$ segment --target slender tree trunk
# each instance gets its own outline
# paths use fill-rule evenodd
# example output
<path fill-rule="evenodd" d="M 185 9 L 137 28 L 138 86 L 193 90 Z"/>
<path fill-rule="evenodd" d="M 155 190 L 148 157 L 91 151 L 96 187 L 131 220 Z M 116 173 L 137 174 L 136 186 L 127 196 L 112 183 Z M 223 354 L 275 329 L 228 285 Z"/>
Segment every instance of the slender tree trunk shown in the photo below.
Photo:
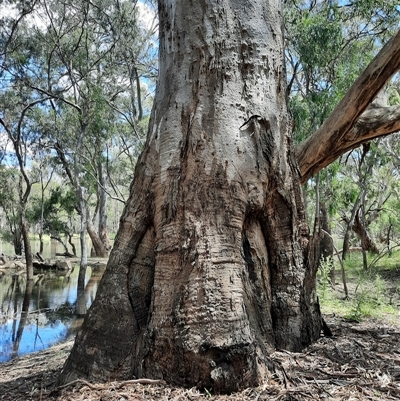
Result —
<path fill-rule="evenodd" d="M 334 248 L 333 243 L 333 239 L 331 235 L 331 230 L 329 222 L 329 217 L 327 208 L 325 202 L 320 202 L 321 219 L 321 223 L 322 233 L 320 245 L 321 249 L 322 258 L 325 263 L 331 263 L 331 269 L 329 273 L 329 277 L 331 282 L 331 284 L 335 284 L 335 271 L 333 263 L 333 252 Z"/>
<path fill-rule="evenodd" d="M 86 266 L 83 270 L 82 267 L 79 271 L 78 277 L 77 288 L 77 297 L 76 312 L 78 316 L 83 316 L 86 314 L 87 310 L 85 295 L 85 286 L 86 270 Z"/>
<path fill-rule="evenodd" d="M 73 236 L 69 234 L 67 235 L 68 237 L 68 242 L 70 245 L 71 246 L 73 255 L 77 256 L 76 247 L 72 240 L 73 238 Z"/>
<path fill-rule="evenodd" d="M 106 248 L 103 242 L 98 233 L 97 233 L 95 228 L 90 217 L 88 209 L 86 208 L 87 221 L 86 224 L 87 233 L 88 233 L 91 240 L 94 251 L 95 256 L 104 258 L 107 257 L 108 253 Z"/>
<path fill-rule="evenodd" d="M 88 255 L 86 236 L 88 225 L 91 223 L 87 201 L 85 196 L 86 194 L 86 190 L 81 183 L 80 179 L 80 175 L 79 150 L 81 149 L 86 133 L 87 123 L 86 119 L 87 117 L 85 113 L 81 113 L 80 118 L 81 130 L 78 139 L 76 148 L 78 151 L 74 156 L 74 177 L 69 177 L 75 188 L 78 204 L 78 208 L 80 215 L 80 228 L 79 233 L 81 253 L 77 289 L 78 296 L 82 293 L 82 287 L 84 287 L 84 281 L 86 274 Z M 77 303 L 77 315 L 83 315 L 86 311 L 86 305 L 83 306 L 82 299 L 78 297 Z M 69 171 L 68 166 L 65 161 L 65 155 L 62 153 L 62 159 L 67 171 Z"/>
<path fill-rule="evenodd" d="M 379 250 L 377 246 L 367 229 L 362 222 L 359 215 L 360 209 L 359 209 L 355 216 L 354 223 L 352 227 L 353 232 L 358 236 L 362 243 L 365 250 L 374 254 L 379 254 Z"/>
<path fill-rule="evenodd" d="M 25 218 L 25 211 L 23 211 L 22 220 L 22 234 L 24 245 L 25 257 L 27 276 L 27 281 L 33 280 L 33 259 L 31 245 L 29 236 L 29 232 L 28 225 Z"/>
<path fill-rule="evenodd" d="M 79 206 L 81 211 L 80 220 L 81 218 L 80 227 L 80 244 L 81 252 L 80 265 L 78 277 L 77 288 L 77 313 L 80 317 L 86 313 L 86 304 L 84 298 L 84 288 L 87 266 L 88 255 L 86 239 L 86 234 L 88 222 L 87 207 L 86 202 L 84 198 L 84 189 L 81 187 L 79 187 Z"/>
<path fill-rule="evenodd" d="M 22 255 L 23 246 L 22 235 L 20 228 L 15 228 L 15 229 L 13 232 L 13 241 L 14 251 L 16 255 Z"/>
<path fill-rule="evenodd" d="M 57 235 L 52 235 L 51 234 L 50 239 L 58 241 L 62 246 L 64 248 L 64 252 L 65 254 L 69 254 L 69 251 L 67 246 L 63 240 L 59 235 L 60 234 L 55 234 Z"/>
<path fill-rule="evenodd" d="M 43 253 L 44 247 L 43 234 L 41 231 L 39 234 L 39 240 L 40 244 L 39 253 L 41 256 Z"/>
<path fill-rule="evenodd" d="M 40 221 L 39 226 L 40 224 L 39 231 L 39 235 L 40 247 L 39 252 L 42 256 L 44 247 L 43 239 L 43 235 L 44 215 L 44 190 L 45 190 L 42 177 L 41 178 L 41 206 Z"/>
<path fill-rule="evenodd" d="M 100 185 L 98 190 L 99 204 L 99 209 L 98 213 L 99 217 L 98 229 L 99 237 L 105 249 L 107 255 L 109 250 L 111 249 L 110 241 L 108 236 L 107 221 L 107 198 L 106 193 L 104 189 L 106 184 L 106 181 L 104 176 L 102 163 L 98 163 L 98 177 Z"/>
<path fill-rule="evenodd" d="M 347 224 L 346 230 L 343 241 L 342 260 L 345 260 L 350 249 L 350 237 L 354 223 L 355 218 L 360 206 L 362 198 L 362 192 L 360 192 L 353 207 L 350 219 L 349 220 L 345 219 L 345 221 Z"/>
<path fill-rule="evenodd" d="M 315 194 L 315 211 L 313 231 L 312 236 L 310 240 L 309 252 L 309 256 L 310 260 L 312 260 L 315 265 L 320 266 L 321 258 L 321 248 L 320 246 L 322 234 L 321 229 L 320 203 L 320 199 L 319 172 L 316 177 Z"/>
<path fill-rule="evenodd" d="M 276 348 L 298 351 L 320 337 L 321 317 L 315 291 L 316 266 L 308 262 L 308 227 L 305 221 L 298 171 L 294 163 L 286 105 L 280 1 L 275 0 L 244 3 L 232 0 L 214 0 L 190 2 L 183 0 L 160 0 L 160 77 L 146 146 L 138 162 L 129 200 L 126 205 L 112 252 L 95 300 L 87 315 L 59 380 L 66 382 L 81 376 L 95 381 L 137 377 L 162 378 L 173 384 L 211 388 L 218 392 L 227 392 L 259 384 L 272 366 L 268 355 Z"/>

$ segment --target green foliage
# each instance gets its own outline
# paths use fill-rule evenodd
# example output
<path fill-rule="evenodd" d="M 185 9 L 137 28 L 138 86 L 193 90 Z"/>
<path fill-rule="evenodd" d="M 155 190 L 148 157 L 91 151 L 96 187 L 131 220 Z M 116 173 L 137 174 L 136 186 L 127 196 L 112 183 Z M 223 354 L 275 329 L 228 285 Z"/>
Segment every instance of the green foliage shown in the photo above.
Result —
<path fill-rule="evenodd" d="M 355 294 L 352 300 L 350 310 L 346 317 L 352 320 L 358 321 L 358 322 L 365 318 L 372 317 L 372 316 L 379 317 L 380 314 L 387 310 L 385 307 L 389 302 L 387 296 L 387 290 L 385 281 L 377 274 L 374 279 L 372 279 L 361 275 L 357 284 Z"/>
<path fill-rule="evenodd" d="M 8 227 L 11 229 L 19 224 L 20 218 L 20 210 L 18 200 L 18 183 L 20 179 L 20 173 L 17 169 L 13 168 L 7 168 L 1 165 L 0 166 L 0 210 L 2 210 L 6 218 Z"/>
<path fill-rule="evenodd" d="M 115 2 L 111 0 L 79 1 L 68 0 L 62 3 L 51 0 L 44 3 L 35 1 L 28 13 L 24 5 L 24 14 L 3 18 L 6 27 L 1 34 L 2 43 L 8 43 L 7 54 L 0 67 L 0 117 L 12 122 L 10 133 L 14 131 L 23 110 L 30 104 L 42 98 L 46 100 L 30 108 L 24 116 L 21 149 L 27 149 L 24 162 L 28 167 L 31 163 L 30 157 L 39 158 L 48 157 L 42 163 L 50 163 L 57 171 L 55 176 L 69 179 L 71 187 L 84 186 L 89 198 L 95 199 L 100 188 L 99 183 L 99 169 L 105 173 L 104 190 L 114 191 L 114 196 L 119 197 L 127 185 L 120 189 L 115 183 L 122 177 L 130 176 L 140 148 L 147 130 L 148 116 L 152 95 L 147 89 L 153 86 L 157 62 L 154 51 L 149 51 L 150 42 L 154 42 L 155 30 L 142 27 L 138 21 L 138 9 L 135 2 Z M 15 4 L 17 12 L 21 4 L 18 0 Z M 17 162 L 8 154 L 8 161 Z M 54 149 L 60 150 L 55 158 L 54 154 Z M 125 152 L 117 154 L 122 147 Z"/>
<path fill-rule="evenodd" d="M 332 270 L 334 267 L 332 259 L 329 259 L 325 261 L 321 260 L 319 269 L 320 277 L 320 295 L 322 300 L 326 299 L 328 287 L 330 283 L 330 274 Z"/>
<path fill-rule="evenodd" d="M 397 4 L 393 1 L 385 2 L 373 0 L 369 1 L 355 1 L 350 8 L 339 1 L 319 2 L 299 1 L 285 3 L 284 11 L 286 27 L 287 64 L 291 91 L 289 101 L 295 124 L 294 139 L 299 143 L 318 129 L 355 80 L 370 61 L 381 45 L 397 28 L 397 22 L 393 15 L 399 15 Z M 376 18 L 371 20 L 371 14 Z"/>
<path fill-rule="evenodd" d="M 387 255 L 380 259 L 379 265 L 377 264 L 374 268 L 367 271 L 363 269 L 362 257 L 360 253 L 352 254 L 345 262 L 346 279 L 349 292 L 349 299 L 343 299 L 342 284 L 337 282 L 334 287 L 326 285 L 327 281 L 324 281 L 324 273 L 320 272 L 320 279 L 318 282 L 318 293 L 320 298 L 322 313 L 334 313 L 351 320 L 358 322 L 366 318 L 382 318 L 389 315 L 395 318 L 399 312 L 396 305 L 400 303 L 400 293 L 398 290 L 400 283 L 400 275 L 395 273 L 400 270 L 400 251 L 393 252 L 392 256 Z M 388 275 L 395 278 L 390 281 L 384 277 Z M 373 255 L 368 255 L 369 260 L 373 259 Z M 336 262 L 335 264 L 337 270 L 339 267 Z"/>
<path fill-rule="evenodd" d="M 370 0 L 357 0 L 349 4 L 338 1 L 311 2 L 304 0 L 284 2 L 284 10 L 286 34 L 286 62 L 289 86 L 289 104 L 294 122 L 293 136 L 295 143 L 300 143 L 318 130 L 345 94 L 355 80 L 382 46 L 398 29 L 400 10 L 396 1 Z M 324 169 L 319 175 L 319 199 L 326 204 L 336 236 L 342 236 L 346 230 L 345 217 L 349 217 L 356 200 L 361 192 L 361 186 L 367 187 L 366 221 L 373 237 L 392 229 L 397 231 L 397 217 L 384 207 L 388 195 L 393 191 L 388 184 L 393 178 L 383 170 L 395 172 L 394 165 L 389 166 L 388 159 L 373 142 L 365 158 L 362 150 L 356 150 Z M 307 198 L 308 216 L 314 217 L 316 181 L 312 178 L 303 190 Z M 397 88 L 389 88 L 389 102 L 396 105 L 400 100 Z M 371 165 L 377 165 L 371 172 Z"/>
<path fill-rule="evenodd" d="M 27 219 L 33 224 L 40 223 L 43 214 L 43 233 L 51 235 L 59 235 L 72 234 L 69 222 L 72 215 L 75 211 L 76 199 L 74 192 L 70 191 L 65 191 L 62 187 L 58 186 L 50 190 L 50 195 L 42 202 L 41 197 L 33 196 L 32 201 L 27 211 Z"/>
<path fill-rule="evenodd" d="M 296 39 L 294 46 L 300 57 L 300 62 L 304 65 L 306 69 L 323 68 L 327 67 L 331 61 L 335 58 L 342 44 L 343 40 L 342 24 L 340 20 L 335 17 L 337 7 L 324 9 L 325 13 L 321 13 L 316 14 L 310 13 L 301 13 L 297 19 L 292 20 L 293 28 L 291 33 Z M 324 15 L 329 13 L 332 15 Z"/>

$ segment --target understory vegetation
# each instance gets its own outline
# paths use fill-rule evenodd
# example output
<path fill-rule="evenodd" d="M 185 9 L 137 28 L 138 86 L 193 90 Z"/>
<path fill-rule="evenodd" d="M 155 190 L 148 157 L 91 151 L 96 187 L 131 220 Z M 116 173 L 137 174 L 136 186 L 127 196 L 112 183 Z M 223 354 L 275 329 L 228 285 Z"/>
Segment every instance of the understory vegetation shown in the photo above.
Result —
<path fill-rule="evenodd" d="M 318 276 L 318 292 L 321 305 L 321 309 L 324 314 L 334 314 L 355 322 L 360 322 L 368 318 L 384 319 L 390 322 L 395 322 L 399 319 L 400 311 L 400 251 L 382 257 L 375 263 L 376 256 L 368 255 L 369 268 L 364 269 L 361 253 L 353 253 L 344 263 L 344 273 L 348 296 L 345 293 L 341 265 L 337 262 L 322 262 Z M 332 282 L 331 269 L 335 269 L 335 283 Z"/>

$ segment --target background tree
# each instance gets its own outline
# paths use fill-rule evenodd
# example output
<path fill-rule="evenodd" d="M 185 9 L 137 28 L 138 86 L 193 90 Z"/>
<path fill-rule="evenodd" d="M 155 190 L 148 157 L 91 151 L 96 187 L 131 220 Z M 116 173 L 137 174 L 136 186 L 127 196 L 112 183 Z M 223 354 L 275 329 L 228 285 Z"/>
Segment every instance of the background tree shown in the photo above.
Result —
<path fill-rule="evenodd" d="M 127 85 L 123 80 L 124 73 L 117 53 L 122 48 L 120 43 L 123 39 L 127 45 L 133 46 L 132 35 L 128 38 L 121 35 L 127 24 L 135 31 L 135 7 L 129 3 L 109 2 L 102 4 L 82 2 L 78 4 L 74 3 L 65 3 L 56 8 L 45 5 L 46 16 L 52 23 L 53 28 L 42 38 L 50 48 L 48 55 L 56 59 L 53 68 L 59 67 L 65 73 L 61 77 L 69 84 L 64 89 L 71 88 L 70 93 L 64 92 L 63 96 L 56 96 L 53 88 L 47 88 L 44 92 L 54 94 L 57 114 L 56 122 L 58 135 L 55 148 L 77 194 L 77 198 L 82 205 L 77 207 L 82 217 L 86 213 L 85 226 L 90 236 L 97 256 L 105 256 L 110 246 L 107 231 L 106 196 L 107 190 L 106 157 L 108 144 L 114 131 L 113 127 L 122 114 L 126 117 L 130 113 L 122 113 L 119 98 L 134 96 L 130 104 L 138 103 L 142 109 L 141 93 L 138 74 L 135 80 L 133 89 L 131 80 Z M 89 216 L 88 198 L 94 193 L 97 200 L 93 220 Z M 86 199 L 78 188 L 78 179 L 84 180 Z M 133 134 L 139 135 L 135 125 L 139 120 L 132 120 Z M 98 230 L 92 225 L 98 214 Z M 126 143 L 130 141 L 126 136 Z"/>
<path fill-rule="evenodd" d="M 1 239 L 13 244 L 15 255 L 22 255 L 23 246 L 19 213 L 17 188 L 16 188 L 15 183 L 19 182 L 20 178 L 19 171 L 14 168 L 7 168 L 3 165 L 0 165 L 0 183 L 2 189 L 0 193 L 0 205 L 5 223 L 5 227 L 1 232 Z"/>
<path fill-rule="evenodd" d="M 33 154 L 41 148 L 39 134 L 36 130 L 35 111 L 38 107 L 45 107 L 50 97 L 46 96 L 40 96 L 27 85 L 26 81 L 35 77 L 40 80 L 36 66 L 39 64 L 40 47 L 36 41 L 30 39 L 27 33 L 29 28 L 26 23 L 20 22 L 11 32 L 8 41 L 12 41 L 13 49 L 8 48 L 8 53 L 4 54 L 2 66 L 2 81 L 0 96 L 1 111 L 0 116 L 0 124 L 4 132 L 8 137 L 11 146 L 9 159 L 19 169 L 20 173 L 18 184 L 18 212 L 20 228 L 23 240 L 27 271 L 27 280 L 33 279 L 32 253 L 30 244 L 28 223 L 26 217 L 26 210 L 32 187 L 36 180 L 29 168 L 30 156 L 29 151 Z M 20 17 L 25 14 L 21 11 Z"/>
<path fill-rule="evenodd" d="M 333 1 L 326 2 L 288 1 L 284 3 L 286 35 L 286 57 L 288 69 L 288 91 L 290 108 L 294 121 L 294 140 L 299 143 L 314 133 L 322 124 L 365 66 L 372 58 L 376 51 L 398 28 L 398 10 L 396 1 L 385 2 L 376 0 L 369 2 L 358 2 L 350 4 Z M 339 197 L 332 196 L 332 188 L 337 180 L 341 180 L 341 175 L 346 173 L 346 166 L 336 162 L 325 169 L 319 176 L 319 183 L 317 187 L 315 179 L 308 180 L 303 187 L 308 207 L 309 220 L 314 218 L 314 236 L 322 236 L 319 241 L 316 237 L 314 241 L 316 254 L 328 248 L 333 249 L 331 244 L 332 238 L 325 235 L 319 230 L 320 224 L 329 225 L 328 216 L 333 217 L 333 213 L 338 207 L 334 204 Z M 319 215 L 318 211 L 328 210 L 329 214 Z"/>
<path fill-rule="evenodd" d="M 39 195 L 32 195 L 32 201 L 29 206 L 27 216 L 32 225 L 39 224 L 43 234 L 47 234 L 51 239 L 59 242 L 63 247 L 65 256 L 77 255 L 76 247 L 72 240 L 73 236 L 76 232 L 73 224 L 71 224 L 75 215 L 75 208 L 76 202 L 75 195 L 69 191 L 63 190 L 61 186 L 52 186 L 44 198 L 42 190 Z M 71 248 L 72 254 L 69 250 L 67 242 Z"/>

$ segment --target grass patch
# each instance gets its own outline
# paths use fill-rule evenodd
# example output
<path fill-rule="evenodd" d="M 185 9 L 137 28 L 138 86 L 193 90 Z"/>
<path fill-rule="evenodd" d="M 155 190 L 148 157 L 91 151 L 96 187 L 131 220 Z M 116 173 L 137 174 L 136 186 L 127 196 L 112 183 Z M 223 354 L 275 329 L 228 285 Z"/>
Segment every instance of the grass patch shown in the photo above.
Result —
<path fill-rule="evenodd" d="M 317 290 L 320 301 L 321 309 L 323 313 L 328 314 L 334 313 L 351 320 L 359 322 L 366 318 L 383 318 L 396 319 L 400 314 L 400 251 L 385 255 L 379 259 L 379 263 L 374 262 L 376 256 L 372 255 L 368 255 L 368 263 L 371 267 L 368 270 L 363 268 L 362 254 L 353 254 L 344 262 L 349 297 L 345 300 L 343 285 L 341 281 L 340 266 L 335 262 L 332 267 L 335 269 L 336 285 L 332 286 L 329 280 L 329 266 L 325 263 L 322 264 L 317 276 Z"/>

